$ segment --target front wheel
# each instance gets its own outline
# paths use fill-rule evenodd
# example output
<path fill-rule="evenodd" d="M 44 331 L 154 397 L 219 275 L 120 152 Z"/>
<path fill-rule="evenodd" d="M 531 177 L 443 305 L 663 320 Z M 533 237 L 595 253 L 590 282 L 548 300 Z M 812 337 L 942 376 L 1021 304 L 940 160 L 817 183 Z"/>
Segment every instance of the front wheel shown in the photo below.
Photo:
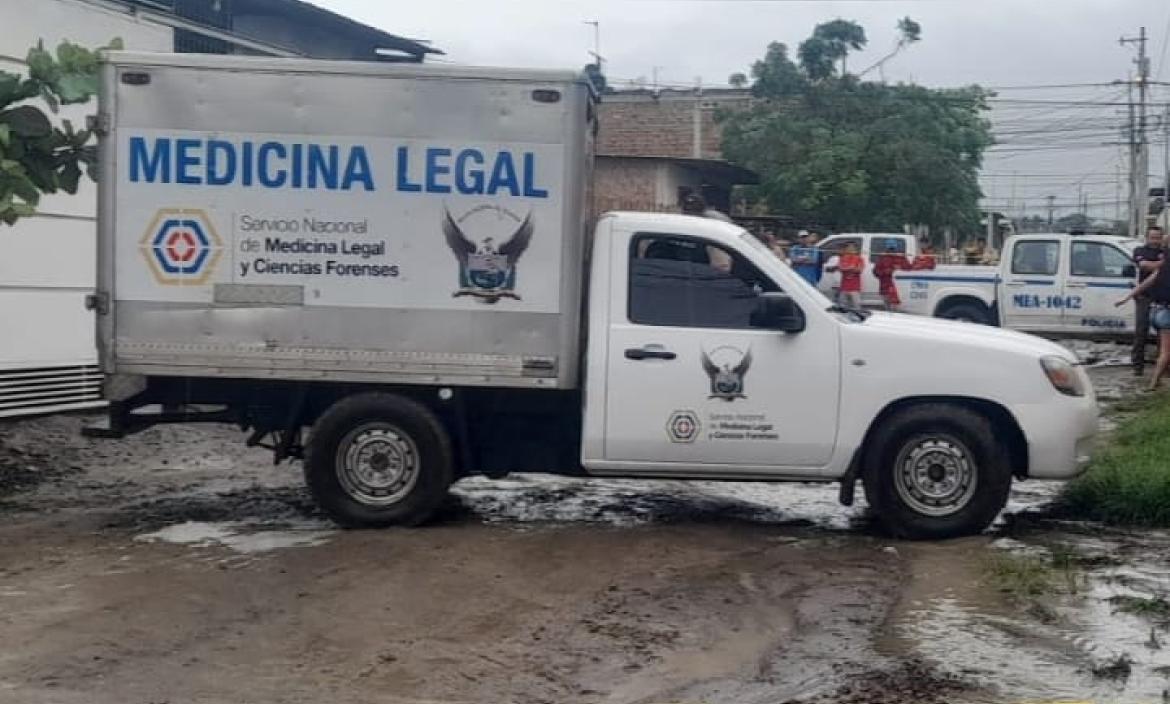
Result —
<path fill-rule="evenodd" d="M 416 525 L 425 521 L 440 505 L 452 481 L 453 469 L 451 442 L 441 423 L 429 409 L 408 398 L 386 393 L 363 393 L 343 399 L 332 406 L 315 423 L 305 457 L 306 484 L 317 503 L 339 524 L 349 527 L 374 527 L 392 525 Z"/>
<path fill-rule="evenodd" d="M 867 452 L 866 470 L 863 477 L 866 497 L 882 523 L 894 536 L 915 539 L 941 539 L 979 533 L 990 524 L 1006 504 L 1011 482 L 1010 462 L 1005 448 L 996 440 L 991 423 L 986 417 L 969 409 L 947 404 L 924 404 L 897 412 L 879 427 Z"/>

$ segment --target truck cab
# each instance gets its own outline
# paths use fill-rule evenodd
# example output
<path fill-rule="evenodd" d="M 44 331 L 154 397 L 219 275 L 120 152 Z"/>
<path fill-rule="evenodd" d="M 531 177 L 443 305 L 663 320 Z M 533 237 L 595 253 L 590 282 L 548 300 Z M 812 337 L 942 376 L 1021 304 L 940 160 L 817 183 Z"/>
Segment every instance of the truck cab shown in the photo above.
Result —
<path fill-rule="evenodd" d="M 1133 333 L 1133 304 L 1114 305 L 1134 285 L 1136 270 L 1130 255 L 1139 242 L 1116 236 L 1051 233 L 1020 235 L 1007 240 L 999 268 L 944 266 L 932 271 L 899 272 L 895 278 L 904 292 L 904 312 L 1000 326 L 1034 333 L 1095 336 Z"/>

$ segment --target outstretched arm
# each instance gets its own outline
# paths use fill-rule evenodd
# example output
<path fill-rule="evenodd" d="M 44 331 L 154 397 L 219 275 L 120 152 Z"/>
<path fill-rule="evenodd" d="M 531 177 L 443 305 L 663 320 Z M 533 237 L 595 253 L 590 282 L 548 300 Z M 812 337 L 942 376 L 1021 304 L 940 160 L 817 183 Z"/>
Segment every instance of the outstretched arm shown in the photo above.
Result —
<path fill-rule="evenodd" d="M 1135 298 L 1143 293 L 1152 287 L 1158 275 L 1153 275 L 1148 277 L 1114 305 L 1118 306 L 1118 307 Z"/>

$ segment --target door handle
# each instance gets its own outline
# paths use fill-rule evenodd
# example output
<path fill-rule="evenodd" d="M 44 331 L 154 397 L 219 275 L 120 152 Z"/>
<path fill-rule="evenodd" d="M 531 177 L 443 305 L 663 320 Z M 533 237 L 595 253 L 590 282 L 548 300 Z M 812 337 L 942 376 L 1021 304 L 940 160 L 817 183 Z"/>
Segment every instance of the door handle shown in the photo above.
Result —
<path fill-rule="evenodd" d="M 1017 287 L 1026 285 L 1026 283 L 1022 281 L 1007 281 L 1004 285 L 1010 286 Z"/>
<path fill-rule="evenodd" d="M 624 355 L 627 359 L 636 360 L 654 359 L 673 360 L 677 357 L 676 353 L 666 350 L 660 345 L 647 345 L 642 347 L 628 348 L 624 351 Z"/>
<path fill-rule="evenodd" d="M 1084 288 L 1088 285 L 1085 283 L 1066 282 L 1066 287 L 1071 288 Z"/>

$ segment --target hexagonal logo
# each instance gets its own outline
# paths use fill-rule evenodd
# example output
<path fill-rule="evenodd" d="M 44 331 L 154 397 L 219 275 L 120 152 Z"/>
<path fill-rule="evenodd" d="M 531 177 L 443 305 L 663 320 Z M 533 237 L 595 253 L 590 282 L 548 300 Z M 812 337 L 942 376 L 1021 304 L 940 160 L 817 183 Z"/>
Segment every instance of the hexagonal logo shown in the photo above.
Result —
<path fill-rule="evenodd" d="M 671 441 L 675 443 L 693 443 L 701 431 L 701 424 L 697 414 L 689 410 L 676 410 L 670 414 L 666 424 L 666 431 Z"/>
<path fill-rule="evenodd" d="M 210 219 L 202 209 L 165 208 L 158 211 L 140 241 L 139 249 L 158 283 L 164 285 L 197 285 L 205 283 L 214 270 L 223 251 L 223 244 Z"/>

